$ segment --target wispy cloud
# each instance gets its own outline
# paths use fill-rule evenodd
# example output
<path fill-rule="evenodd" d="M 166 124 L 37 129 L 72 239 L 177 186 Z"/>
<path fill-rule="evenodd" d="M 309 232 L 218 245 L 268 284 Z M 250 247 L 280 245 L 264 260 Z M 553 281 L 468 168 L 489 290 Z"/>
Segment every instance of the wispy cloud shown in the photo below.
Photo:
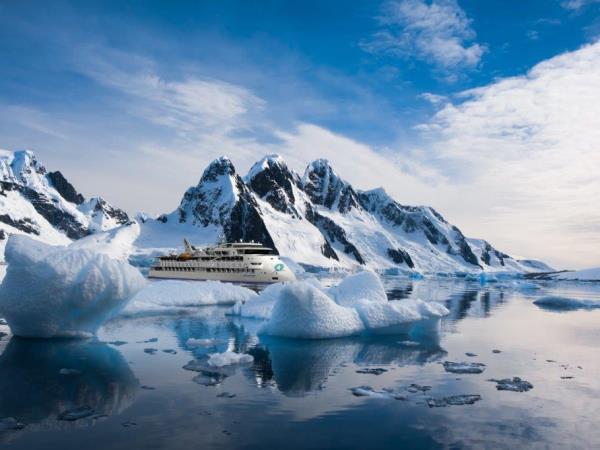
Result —
<path fill-rule="evenodd" d="M 600 197 L 600 182 L 595 169 L 600 166 L 600 130 L 596 123 L 600 113 L 600 42 L 541 62 L 523 76 L 503 79 L 489 85 L 462 93 L 462 103 L 448 103 L 427 123 L 420 127 L 430 144 L 430 150 L 438 159 L 435 164 L 441 177 L 464 183 L 472 193 L 465 195 L 489 212 L 487 218 L 492 235 L 500 232 L 500 227 L 516 229 L 533 238 L 522 244 L 525 252 L 542 255 L 559 250 L 592 264 L 599 262 L 597 250 L 590 247 L 587 223 L 599 223 L 600 210 L 591 206 L 592 199 Z M 542 235 L 546 246 L 551 242 L 552 250 L 544 249 L 536 239 Z M 488 209 L 487 204 L 507 207 L 494 210 Z"/>
<path fill-rule="evenodd" d="M 182 79 L 167 79 L 160 76 L 153 61 L 145 58 L 103 49 L 92 51 L 93 58 L 86 58 L 84 63 L 79 66 L 80 71 L 102 85 L 115 89 L 126 96 L 125 101 L 131 113 L 136 114 L 154 123 L 171 129 L 181 136 L 196 137 L 198 133 L 214 133 L 225 134 L 238 131 L 249 126 L 247 119 L 249 115 L 262 109 L 264 101 L 243 87 L 212 78 L 190 75 Z"/>
<path fill-rule="evenodd" d="M 371 37 L 360 44 L 363 50 L 371 53 L 391 55 L 403 58 L 415 58 L 431 64 L 443 72 L 450 73 L 458 69 L 470 69 L 477 66 L 486 50 L 485 46 L 475 42 L 476 34 L 471 26 L 471 21 L 455 0 L 433 0 L 430 4 L 424 0 L 393 0 L 385 2 L 378 20 L 380 27 Z"/>
<path fill-rule="evenodd" d="M 578 11 L 589 4 L 598 3 L 600 2 L 600 0 L 565 0 L 561 1 L 561 6 L 566 9 L 571 10 Z"/>

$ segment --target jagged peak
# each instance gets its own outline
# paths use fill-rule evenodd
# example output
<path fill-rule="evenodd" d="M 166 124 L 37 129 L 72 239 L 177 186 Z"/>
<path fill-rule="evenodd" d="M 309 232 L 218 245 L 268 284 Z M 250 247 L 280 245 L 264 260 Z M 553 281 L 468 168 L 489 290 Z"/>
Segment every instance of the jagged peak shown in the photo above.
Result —
<path fill-rule="evenodd" d="M 212 161 L 206 168 L 203 173 L 199 183 L 200 185 L 204 182 L 212 182 L 216 181 L 219 177 L 224 176 L 235 176 L 236 172 L 235 168 L 231 160 L 226 156 L 220 156 Z"/>
<path fill-rule="evenodd" d="M 318 159 L 309 163 L 302 179 L 302 186 L 304 190 L 315 204 L 319 204 L 331 209 L 337 209 L 343 213 L 348 211 L 353 207 L 360 207 L 357 194 L 351 185 L 340 177 L 334 170 L 327 159 Z"/>
<path fill-rule="evenodd" d="M 264 171 L 269 169 L 278 168 L 285 171 L 291 172 L 282 156 L 278 154 L 271 154 L 265 156 L 255 163 L 251 167 L 244 179 L 247 182 L 251 182 L 252 179 L 260 173 Z"/>

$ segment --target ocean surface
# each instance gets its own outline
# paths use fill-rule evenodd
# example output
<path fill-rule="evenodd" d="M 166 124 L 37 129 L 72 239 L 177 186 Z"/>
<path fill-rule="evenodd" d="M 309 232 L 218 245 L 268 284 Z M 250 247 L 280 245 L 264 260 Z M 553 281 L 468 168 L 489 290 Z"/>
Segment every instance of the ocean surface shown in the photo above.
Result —
<path fill-rule="evenodd" d="M 25 428 L 0 432 L 0 446 L 4 449 L 197 449 L 416 448 L 600 448 L 600 309 L 543 309 L 533 301 L 551 296 L 600 301 L 600 283 L 519 283 L 512 281 L 482 285 L 449 278 L 417 280 L 389 277 L 384 281 L 390 298 L 420 298 L 444 303 L 452 313 L 442 320 L 439 335 L 418 337 L 396 336 L 305 341 L 256 337 L 261 321 L 226 317 L 227 307 L 192 308 L 186 315 L 147 316 L 108 322 L 93 340 L 38 340 L 11 338 L 8 334 L 0 340 L 0 418 L 15 417 Z M 193 371 L 182 368 L 189 362 L 228 349 L 253 355 L 254 363 L 221 370 Z M 528 381 L 534 388 L 524 392 L 498 390 L 494 380 L 515 377 Z M 483 374 L 447 373 L 444 361 L 482 363 Z M 190 350 L 185 344 L 189 338 L 213 340 L 209 345 Z"/>

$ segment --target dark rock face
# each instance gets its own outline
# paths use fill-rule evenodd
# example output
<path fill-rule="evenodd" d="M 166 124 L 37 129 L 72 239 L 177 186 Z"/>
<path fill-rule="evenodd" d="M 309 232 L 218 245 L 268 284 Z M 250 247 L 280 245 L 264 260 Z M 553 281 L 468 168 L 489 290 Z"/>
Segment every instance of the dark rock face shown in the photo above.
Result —
<path fill-rule="evenodd" d="M 317 160 L 309 165 L 302 181 L 304 190 L 314 204 L 324 206 L 329 209 L 335 208 L 342 213 L 346 213 L 352 208 L 358 208 L 360 204 L 357 193 L 354 190 L 351 185 L 343 181 L 333 170 L 327 160 Z"/>
<path fill-rule="evenodd" d="M 481 260 L 487 265 L 491 265 L 491 256 L 492 254 L 496 256 L 502 266 L 505 266 L 505 259 L 510 258 L 510 256 L 495 249 L 486 241 L 484 241 L 485 245 L 484 249 L 482 253 Z"/>
<path fill-rule="evenodd" d="M 178 211 L 180 223 L 192 221 L 205 227 L 211 225 L 222 226 L 225 237 L 230 242 L 239 240 L 259 242 L 267 246 L 277 250 L 261 216 L 258 204 L 228 158 L 222 157 L 210 164 L 204 172 L 197 186 L 188 189 L 184 195 Z"/>
<path fill-rule="evenodd" d="M 463 259 L 468 263 L 477 266 L 481 267 L 479 263 L 477 258 L 466 240 L 465 236 L 462 233 L 457 227 L 453 226 L 452 228 L 456 233 L 457 237 L 455 242 L 459 248 L 460 254 Z"/>
<path fill-rule="evenodd" d="M 411 258 L 409 254 L 405 250 L 399 249 L 395 249 L 390 248 L 387 251 L 389 257 L 397 264 L 406 264 L 409 268 L 414 268 L 414 263 Z"/>
<path fill-rule="evenodd" d="M 306 204 L 306 218 L 317 227 L 326 238 L 329 244 L 329 248 L 334 255 L 336 253 L 331 246 L 332 243 L 338 242 L 344 246 L 344 253 L 351 255 L 360 264 L 365 264 L 365 261 L 356 247 L 348 239 L 344 230 L 331 219 L 320 214 L 313 209 L 310 204 Z M 334 259 L 339 260 L 336 255 Z M 331 257 L 326 255 L 323 251 L 324 256 Z"/>
<path fill-rule="evenodd" d="M 64 199 L 72 203 L 79 205 L 85 201 L 84 197 L 76 191 L 74 187 L 66 180 L 60 171 L 55 171 L 47 174 L 47 176 L 50 181 L 52 185 L 59 193 Z"/>
<path fill-rule="evenodd" d="M 122 210 L 118 208 L 114 207 L 101 198 L 97 198 L 96 204 L 94 207 L 94 212 L 103 214 L 115 220 L 117 224 L 122 225 L 126 224 L 130 222 L 129 216 Z"/>
<path fill-rule="evenodd" d="M 0 240 L 4 240 L 7 239 L 7 235 L 5 231 L 1 229 L 0 230 Z"/>
<path fill-rule="evenodd" d="M 0 222 L 4 223 L 12 227 L 29 234 L 39 235 L 40 233 L 39 229 L 35 223 L 29 218 L 15 220 L 5 214 L 0 216 Z M 6 239 L 6 234 L 4 230 L 0 230 L 1 233 L 0 240 Z"/>
<path fill-rule="evenodd" d="M 294 206 L 296 201 L 293 190 L 293 185 L 300 186 L 300 181 L 297 176 L 290 171 L 285 164 L 274 159 L 266 159 L 264 163 L 266 167 L 261 170 L 254 173 L 252 177 L 247 180 L 249 187 L 276 210 L 300 218 L 300 215 Z"/>

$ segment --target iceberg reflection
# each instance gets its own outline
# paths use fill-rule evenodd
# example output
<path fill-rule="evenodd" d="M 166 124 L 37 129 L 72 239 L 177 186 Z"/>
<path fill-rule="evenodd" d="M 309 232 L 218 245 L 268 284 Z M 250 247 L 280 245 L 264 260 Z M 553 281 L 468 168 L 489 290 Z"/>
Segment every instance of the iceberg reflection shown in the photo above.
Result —
<path fill-rule="evenodd" d="M 261 340 L 261 345 L 250 351 L 255 357 L 255 375 L 261 384 L 273 380 L 281 392 L 289 396 L 302 396 L 312 391 L 323 389 L 328 378 L 335 373 L 337 369 L 348 363 L 367 365 L 393 364 L 400 365 L 421 365 L 442 359 L 447 353 L 437 344 L 412 342 L 404 344 L 395 339 L 373 339 L 355 338 L 328 340 L 297 340 L 273 338 Z"/>
<path fill-rule="evenodd" d="M 12 338 L 0 357 L 0 417 L 13 417 L 24 423 L 28 429 L 52 429 L 66 426 L 65 422 L 56 420 L 60 414 L 73 409 L 85 407 L 93 409 L 95 417 L 119 413 L 132 403 L 137 393 L 139 382 L 122 356 L 118 351 L 102 343 L 92 340 L 45 340 Z M 74 423 L 80 424 L 89 424 L 93 418 L 85 418 Z"/>

